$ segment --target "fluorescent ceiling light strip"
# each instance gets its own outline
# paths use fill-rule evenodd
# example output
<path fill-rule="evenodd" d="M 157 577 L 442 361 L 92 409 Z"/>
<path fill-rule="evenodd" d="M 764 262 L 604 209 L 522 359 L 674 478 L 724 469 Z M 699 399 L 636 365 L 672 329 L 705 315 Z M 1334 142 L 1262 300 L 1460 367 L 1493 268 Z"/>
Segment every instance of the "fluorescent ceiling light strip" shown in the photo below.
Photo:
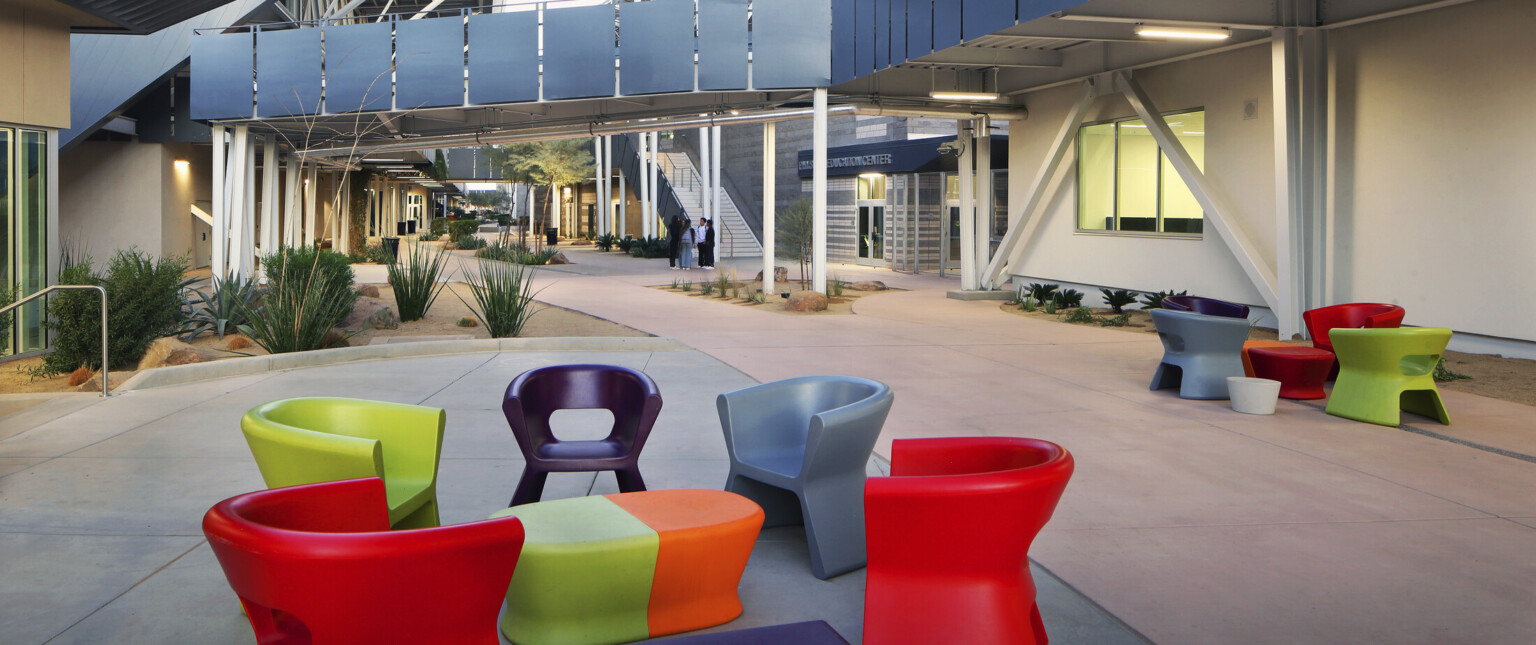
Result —
<path fill-rule="evenodd" d="M 1230 31 L 1226 29 L 1148 25 L 1139 25 L 1134 29 L 1137 36 L 1156 38 L 1206 40 L 1224 40 L 1230 38 Z"/>
<path fill-rule="evenodd" d="M 999 99 L 1000 95 L 996 93 L 988 92 L 969 92 L 947 91 L 934 91 L 930 93 L 930 97 L 934 99 L 947 100 L 972 101 L 989 101 Z"/>

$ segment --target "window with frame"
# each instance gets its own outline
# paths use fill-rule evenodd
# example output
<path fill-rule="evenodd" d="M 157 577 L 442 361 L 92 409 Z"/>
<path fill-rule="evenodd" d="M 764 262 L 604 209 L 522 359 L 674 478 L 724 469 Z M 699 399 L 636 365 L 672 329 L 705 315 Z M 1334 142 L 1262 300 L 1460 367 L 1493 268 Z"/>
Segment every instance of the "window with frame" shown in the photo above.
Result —
<path fill-rule="evenodd" d="M 1078 231 L 1088 231 L 1182 234 L 1200 235 L 1203 230 L 1203 210 L 1156 142 L 1145 123 L 1138 118 L 1083 126 L 1078 133 Z M 1205 111 L 1197 110 L 1163 116 L 1202 173 L 1204 164 Z"/>

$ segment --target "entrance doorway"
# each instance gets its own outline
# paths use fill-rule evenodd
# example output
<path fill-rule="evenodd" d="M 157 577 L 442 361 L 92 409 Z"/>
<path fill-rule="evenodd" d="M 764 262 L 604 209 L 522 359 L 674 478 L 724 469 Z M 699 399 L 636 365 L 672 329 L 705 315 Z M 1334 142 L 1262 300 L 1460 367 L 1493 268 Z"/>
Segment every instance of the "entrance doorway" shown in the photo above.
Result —
<path fill-rule="evenodd" d="M 882 174 L 872 174 L 859 175 L 857 184 L 856 203 L 857 263 L 862 265 L 877 266 L 885 266 L 884 241 L 885 237 L 886 177 Z"/>

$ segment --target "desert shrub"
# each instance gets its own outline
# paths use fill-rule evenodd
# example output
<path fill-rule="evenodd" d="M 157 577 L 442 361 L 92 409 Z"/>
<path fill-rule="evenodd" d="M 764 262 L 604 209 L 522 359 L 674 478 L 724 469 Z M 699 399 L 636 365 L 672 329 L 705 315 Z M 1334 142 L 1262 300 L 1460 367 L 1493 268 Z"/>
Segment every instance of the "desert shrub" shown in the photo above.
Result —
<path fill-rule="evenodd" d="M 436 217 L 431 220 L 429 227 L 429 233 L 435 237 L 439 237 L 447 233 L 449 220 L 441 217 Z"/>
<path fill-rule="evenodd" d="M 364 246 L 360 251 L 354 251 L 344 258 L 351 263 L 363 263 L 368 262 L 382 264 L 390 264 L 396 259 L 382 243 L 374 243 Z"/>
<path fill-rule="evenodd" d="M 466 234 L 453 237 L 450 243 L 455 249 L 468 250 L 475 250 L 484 248 L 488 245 L 487 241 L 473 234 Z"/>
<path fill-rule="evenodd" d="M 0 351 L 4 351 L 9 344 L 13 315 L 13 311 L 0 312 Z M 0 285 L 0 310 L 15 302 L 17 290 L 11 285 Z"/>
<path fill-rule="evenodd" d="M 257 291 L 257 282 L 230 273 L 222 278 L 214 277 L 208 291 L 192 289 L 187 300 L 180 332 L 182 340 L 189 341 L 206 332 L 213 331 L 220 339 L 246 322 L 245 314 L 252 304 Z"/>
<path fill-rule="evenodd" d="M 1059 309 L 1064 309 L 1080 307 L 1084 294 L 1074 289 L 1067 289 L 1052 294 L 1052 298 Z"/>
<path fill-rule="evenodd" d="M 428 232 L 423 232 L 418 235 L 418 241 L 423 242 L 434 242 L 441 238 L 439 234 Z"/>
<path fill-rule="evenodd" d="M 1098 322 L 1091 309 L 1079 306 L 1071 310 L 1065 317 L 1065 322 L 1074 323 L 1091 323 Z"/>
<path fill-rule="evenodd" d="M 646 257 L 646 250 L 644 246 L 640 244 L 635 244 L 630 246 L 628 253 L 633 258 L 642 258 Z"/>
<path fill-rule="evenodd" d="M 358 295 L 352 288 L 353 270 L 339 255 L 307 247 L 293 249 L 283 248 L 262 260 L 268 279 L 267 288 L 255 310 L 247 312 L 247 324 L 239 326 L 240 331 L 268 352 L 273 354 L 321 349 L 327 346 L 327 334 L 350 313 Z"/>
<path fill-rule="evenodd" d="M 452 238 L 456 239 L 468 235 L 473 235 L 479 230 L 479 221 L 472 219 L 466 220 L 458 220 L 448 223 L 448 231 Z"/>
<path fill-rule="evenodd" d="M 619 238 L 611 233 L 601 235 L 594 238 L 594 246 L 600 251 L 605 252 L 610 251 Z"/>
<path fill-rule="evenodd" d="M 635 243 L 635 239 L 631 236 L 627 236 L 614 241 L 614 245 L 622 252 L 628 253 Z"/>
<path fill-rule="evenodd" d="M 440 280 L 445 267 L 448 255 L 445 251 L 416 245 L 411 248 L 405 260 L 388 266 L 388 280 L 393 290 L 398 309 L 398 314 L 402 322 L 418 320 L 424 317 L 438 294 L 446 283 Z"/>
<path fill-rule="evenodd" d="M 1130 316 L 1127 312 L 1122 314 L 1110 317 L 1099 316 L 1096 322 L 1103 327 L 1123 327 L 1127 326 Z"/>
<path fill-rule="evenodd" d="M 500 242 L 495 242 L 477 251 L 476 257 L 525 265 L 544 265 L 559 251 L 555 248 L 547 248 L 540 251 L 532 251 L 522 244 L 512 243 L 504 244 Z"/>
<path fill-rule="evenodd" d="M 536 294 L 531 287 L 536 270 L 526 269 L 521 264 L 496 262 L 478 262 L 474 271 L 461 263 L 461 271 L 472 293 L 474 304 L 464 302 L 485 327 L 492 338 L 517 337 L 533 312 L 533 298 Z"/>
<path fill-rule="evenodd" d="M 707 282 L 701 282 L 701 294 L 707 296 L 713 294 L 715 289 L 715 284 L 712 282 Z"/>
<path fill-rule="evenodd" d="M 1103 295 L 1103 301 L 1106 305 L 1110 306 L 1115 314 L 1122 314 L 1124 306 L 1134 304 L 1137 299 L 1137 292 L 1126 290 L 1119 290 L 1099 289 Z"/>
<path fill-rule="evenodd" d="M 108 339 L 111 368 L 135 365 L 155 339 L 175 332 L 183 316 L 181 292 L 189 283 L 183 278 L 187 263 L 184 258 L 173 256 L 156 259 L 137 249 L 119 250 L 102 275 L 95 272 L 87 259 L 67 267 L 60 273 L 59 284 L 99 285 L 106 289 L 108 298 Z M 93 370 L 101 368 L 99 295 L 85 291 L 72 291 L 53 296 L 47 308 L 51 319 L 44 324 L 56 333 L 52 351 L 44 357 L 43 373 L 60 374 L 85 366 Z"/>

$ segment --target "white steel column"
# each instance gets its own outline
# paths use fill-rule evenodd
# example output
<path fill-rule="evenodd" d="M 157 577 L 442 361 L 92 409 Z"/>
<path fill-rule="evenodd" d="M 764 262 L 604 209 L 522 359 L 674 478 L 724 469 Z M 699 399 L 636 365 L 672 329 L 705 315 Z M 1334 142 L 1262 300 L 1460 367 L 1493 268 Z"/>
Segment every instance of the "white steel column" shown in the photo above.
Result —
<path fill-rule="evenodd" d="M 305 190 L 304 197 L 305 205 L 304 210 L 305 236 L 302 245 L 311 245 L 316 244 L 316 240 L 320 235 L 316 199 L 318 192 L 318 166 L 312 163 L 308 167 L 304 186 Z"/>
<path fill-rule="evenodd" d="M 296 246 L 297 230 L 296 221 L 299 208 L 297 201 L 299 197 L 298 181 L 300 173 L 299 160 L 295 157 L 290 156 L 287 160 L 284 176 L 284 205 L 282 221 L 282 245 L 291 248 Z"/>
<path fill-rule="evenodd" d="M 1096 82 L 1090 79 L 1084 83 L 1077 100 L 1059 129 L 1051 149 L 1051 154 L 1040 168 L 1023 200 L 1010 196 L 1009 209 L 1009 227 L 996 253 L 982 276 L 982 286 L 991 290 L 1002 282 L 1001 275 L 1018 249 L 1028 247 L 1045 216 L 1036 217 L 1034 213 L 1054 195 L 1061 165 L 1066 153 L 1074 144 L 1078 129 L 1097 95 Z"/>
<path fill-rule="evenodd" d="M 228 273 L 225 255 L 225 241 L 227 237 L 227 221 L 226 206 L 227 202 L 225 169 L 227 152 L 225 138 L 225 126 L 214 123 L 211 127 L 212 155 L 212 199 L 211 264 L 210 268 L 213 276 L 221 279 Z"/>
<path fill-rule="evenodd" d="M 255 275 L 255 240 L 256 198 L 255 169 L 256 165 L 256 146 L 247 129 L 245 137 L 244 177 L 242 190 L 245 197 L 241 211 L 240 244 L 241 273 L 245 276 Z"/>
<path fill-rule="evenodd" d="M 1300 312 L 1327 304 L 1325 295 L 1326 187 L 1326 160 L 1324 56 L 1324 30 L 1288 27 L 1272 31 L 1272 66 L 1276 183 L 1276 229 L 1277 289 L 1280 308 L 1275 311 L 1280 339 L 1289 339 L 1298 333 L 1306 333 Z"/>
<path fill-rule="evenodd" d="M 279 184 L 278 177 L 279 173 L 278 152 L 276 136 L 266 134 L 263 138 L 263 160 L 262 193 L 260 220 L 260 249 L 263 254 L 271 254 L 277 249 L 279 240 L 276 222 L 276 211 L 279 192 L 278 188 Z"/>
<path fill-rule="evenodd" d="M 621 171 L 618 176 L 619 182 L 619 206 L 617 234 L 622 238 L 627 235 L 627 194 L 626 175 Z"/>
<path fill-rule="evenodd" d="M 974 290 L 978 287 L 977 254 L 977 239 L 975 205 L 975 185 L 974 162 L 976 143 L 972 136 L 973 128 L 971 120 L 957 120 L 957 135 L 963 149 L 958 162 L 958 187 L 960 199 L 961 255 L 961 290 Z"/>
<path fill-rule="evenodd" d="M 713 255 L 710 259 L 712 266 L 718 255 L 717 250 L 724 241 L 721 236 L 723 229 L 720 224 L 719 218 L 721 211 L 720 203 L 724 193 L 721 182 L 721 172 L 723 161 L 721 150 L 721 143 L 722 135 L 721 126 L 712 126 L 711 139 L 712 148 L 711 157 L 712 162 L 710 186 L 711 204 L 709 219 L 716 238 L 716 243 L 710 251 Z"/>
<path fill-rule="evenodd" d="M 228 247 L 225 258 L 229 271 L 241 277 L 249 276 L 242 253 L 245 242 L 243 238 L 247 187 L 244 185 L 247 176 L 246 167 L 248 158 L 249 132 L 247 125 L 237 125 L 233 128 L 229 158 L 226 168 L 227 178 L 226 188 L 228 197 L 226 205 L 226 226 L 228 233 L 227 243 Z"/>
<path fill-rule="evenodd" d="M 661 237 L 661 229 L 659 225 L 659 206 L 660 202 L 659 187 L 659 131 L 652 131 L 650 135 L 650 172 L 649 179 L 650 185 L 651 215 L 649 220 L 652 234 L 657 237 Z"/>
<path fill-rule="evenodd" d="M 775 123 L 770 121 L 763 124 L 763 194 L 762 202 L 763 226 L 763 294 L 766 299 L 775 293 L 775 210 L 776 170 L 775 165 L 776 143 L 775 139 L 776 131 Z"/>
<path fill-rule="evenodd" d="M 340 174 L 338 192 L 339 197 L 336 201 L 339 205 L 339 223 L 338 230 L 333 241 L 333 248 L 344 254 L 350 254 L 353 250 L 350 245 L 350 234 L 352 215 L 352 201 L 350 197 L 351 188 L 350 184 L 352 173 L 344 171 Z"/>
<path fill-rule="evenodd" d="M 600 135 L 593 138 L 595 167 L 595 187 L 596 217 L 594 223 L 594 234 L 600 236 L 607 233 L 606 227 L 608 221 L 606 195 L 605 159 L 603 153 L 603 144 L 606 136 Z"/>
<path fill-rule="evenodd" d="M 973 288 L 980 289 L 989 288 L 980 278 L 990 258 L 991 220 L 995 209 L 991 157 L 990 119 L 984 115 L 973 120 L 976 146 L 975 164 L 976 172 L 976 218 L 974 267 L 977 278 Z"/>
<path fill-rule="evenodd" d="M 639 147 L 641 181 L 639 194 L 641 210 L 641 225 L 640 236 L 643 238 L 651 236 L 650 216 L 651 212 L 650 183 L 650 159 L 647 153 L 649 142 L 649 134 L 643 132 L 638 135 Z"/>
<path fill-rule="evenodd" d="M 699 156 L 700 164 L 698 170 L 700 182 L 700 210 L 699 217 L 711 218 L 711 207 L 710 202 L 712 194 L 710 179 L 711 157 L 712 149 L 710 144 L 712 131 L 710 127 L 702 125 L 699 129 Z"/>
<path fill-rule="evenodd" d="M 823 294 L 827 293 L 826 281 L 827 275 L 827 173 L 826 168 L 828 115 L 827 108 L 827 89 L 817 87 L 813 92 L 813 129 L 812 160 L 813 167 L 812 188 L 813 232 L 812 289 Z"/>
<path fill-rule="evenodd" d="M 602 220 L 604 220 L 607 233 L 614 234 L 618 229 L 614 222 L 613 195 L 613 187 L 612 183 L 614 166 L 612 159 L 611 135 L 602 135 L 604 160 L 604 179 L 603 208 Z"/>

